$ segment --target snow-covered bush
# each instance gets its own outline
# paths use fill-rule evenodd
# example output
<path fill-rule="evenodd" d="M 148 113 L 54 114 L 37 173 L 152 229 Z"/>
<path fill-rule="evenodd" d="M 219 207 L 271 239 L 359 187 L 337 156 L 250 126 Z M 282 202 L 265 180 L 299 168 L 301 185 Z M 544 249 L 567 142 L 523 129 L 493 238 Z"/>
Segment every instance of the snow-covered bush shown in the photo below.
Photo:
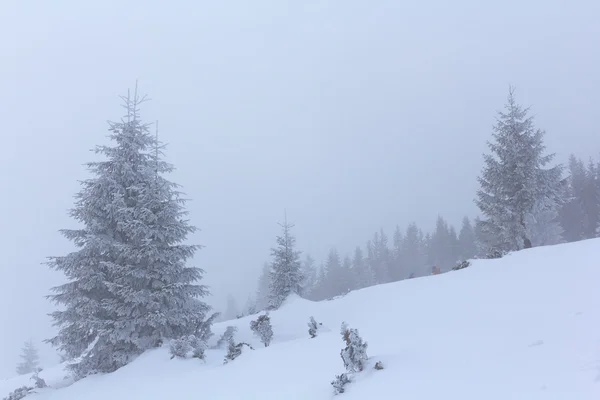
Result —
<path fill-rule="evenodd" d="M 317 321 L 311 316 L 308 324 L 309 328 L 309 330 L 308 332 L 311 337 L 311 338 L 315 338 L 317 335 L 318 330 L 322 323 L 317 323 Z"/>
<path fill-rule="evenodd" d="M 216 348 L 221 348 L 225 346 L 226 344 L 230 342 L 230 339 L 232 339 L 234 335 L 237 331 L 237 328 L 234 326 L 228 326 L 225 331 L 222 335 L 217 342 Z"/>
<path fill-rule="evenodd" d="M 189 335 L 172 341 L 170 346 L 171 358 L 187 358 L 189 353 L 192 352 L 192 357 L 195 358 L 204 359 L 204 352 L 206 348 L 206 343 L 195 335 Z"/>
<path fill-rule="evenodd" d="M 250 325 L 251 329 L 254 333 L 260 337 L 262 343 L 267 347 L 268 347 L 271 341 L 273 334 L 272 328 L 268 314 L 265 314 L 258 317 L 256 321 L 251 321 Z"/>
<path fill-rule="evenodd" d="M 12 392 L 11 391 L 6 398 L 5 396 L 3 400 L 20 400 L 22 399 L 32 392 L 34 388 L 25 386 L 18 388 Z"/>
<path fill-rule="evenodd" d="M 471 265 L 472 264 L 468 261 L 466 260 L 459 263 L 454 267 L 451 269 L 454 271 L 470 267 Z"/>
<path fill-rule="evenodd" d="M 346 343 L 346 347 L 342 350 L 340 354 L 344 364 L 348 372 L 359 372 L 363 370 L 368 357 L 366 351 L 368 343 L 363 341 L 363 339 L 358 335 L 358 330 L 349 328 L 345 322 L 342 323 L 341 332 L 343 339 Z"/>
<path fill-rule="evenodd" d="M 184 337 L 179 339 L 173 340 L 170 345 L 171 359 L 176 357 L 181 358 L 186 358 L 187 354 L 191 351 L 191 347 L 186 337 Z"/>
<path fill-rule="evenodd" d="M 228 352 L 224 360 L 224 364 L 226 364 L 231 361 L 232 361 L 240 355 L 242 354 L 242 350 L 243 346 L 247 346 L 251 349 L 254 350 L 252 346 L 247 343 L 242 342 L 236 344 L 233 338 L 234 337 L 230 337 L 228 345 Z"/>
<path fill-rule="evenodd" d="M 213 322 L 214 323 L 215 319 L 222 315 L 218 312 L 215 312 L 209 317 L 204 321 L 201 321 L 197 327 L 195 336 L 200 339 L 203 343 L 207 343 L 209 339 L 213 336 L 212 327 Z"/>
<path fill-rule="evenodd" d="M 331 383 L 334 388 L 335 394 L 340 394 L 345 392 L 345 385 L 351 382 L 351 379 L 349 375 L 345 373 L 343 373 L 339 375 L 336 375 L 336 379 L 333 381 Z"/>
<path fill-rule="evenodd" d="M 347 324 L 343 321 L 341 328 L 341 334 L 343 339 L 346 344 L 346 348 L 342 349 L 340 354 L 347 372 L 340 375 L 337 375 L 335 380 L 331 382 L 336 394 L 342 393 L 345 391 L 344 386 L 351 381 L 355 373 L 363 371 L 365 364 L 368 359 L 367 352 L 366 354 L 367 344 L 359 335 L 357 330 L 349 328 Z"/>
<path fill-rule="evenodd" d="M 39 377 L 39 372 L 43 371 L 39 367 L 32 376 L 31 379 L 35 381 L 35 387 L 38 388 L 46 388 L 47 386 L 45 380 Z"/>

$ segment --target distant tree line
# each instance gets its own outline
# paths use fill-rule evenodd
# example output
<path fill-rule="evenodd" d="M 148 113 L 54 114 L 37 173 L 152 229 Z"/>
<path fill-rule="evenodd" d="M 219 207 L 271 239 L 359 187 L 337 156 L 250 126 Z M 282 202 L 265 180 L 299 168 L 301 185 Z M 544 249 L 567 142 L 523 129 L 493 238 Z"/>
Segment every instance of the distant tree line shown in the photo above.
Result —
<path fill-rule="evenodd" d="M 341 255 L 335 248 L 331 249 L 325 261 L 318 266 L 313 256 L 306 254 L 298 264 L 299 253 L 293 248 L 294 240 L 290 243 L 296 267 L 291 268 L 276 257 L 273 261 L 265 264 L 259 277 L 255 299 L 249 300 L 244 313 L 252 313 L 260 310 L 279 306 L 290 291 L 312 300 L 322 300 L 345 294 L 351 291 L 375 285 L 428 275 L 437 270 L 448 271 L 462 261 L 477 258 L 498 258 L 510 252 L 535 247 L 600 237 L 600 162 L 591 159 L 586 163 L 574 155 L 570 156 L 567 169 L 554 161 L 554 154 L 546 154 L 543 140 L 545 132 L 535 127 L 533 117 L 528 116 L 529 109 L 521 107 L 515 100 L 514 89 L 510 88 L 504 111 L 499 112 L 488 144 L 489 153 L 484 154 L 484 167 L 478 179 L 480 184 L 475 201 L 482 214 L 472 220 L 465 216 L 459 231 L 439 215 L 434 231 L 426 233 L 413 222 L 404 231 L 397 226 L 390 241 L 384 230 L 376 231 L 363 247 L 357 246 L 352 255 Z M 285 274 L 284 270 L 294 271 L 294 284 L 283 293 L 273 281 L 274 277 Z M 288 226 L 284 230 L 284 236 L 289 237 L 291 233 Z M 276 303 L 269 301 L 278 292 Z"/>

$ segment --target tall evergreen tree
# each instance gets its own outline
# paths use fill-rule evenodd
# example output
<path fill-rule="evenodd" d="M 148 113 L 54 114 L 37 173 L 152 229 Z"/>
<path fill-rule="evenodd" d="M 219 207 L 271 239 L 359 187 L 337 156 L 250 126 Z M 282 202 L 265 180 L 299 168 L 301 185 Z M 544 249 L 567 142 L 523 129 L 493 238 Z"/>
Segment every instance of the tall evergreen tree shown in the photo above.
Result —
<path fill-rule="evenodd" d="M 317 271 L 314 258 L 307 254 L 306 254 L 302 263 L 302 274 L 303 278 L 302 289 L 302 296 L 309 299 L 312 298 L 312 293 L 315 288 L 317 281 Z"/>
<path fill-rule="evenodd" d="M 460 252 L 460 257 L 462 261 L 471 259 L 477 255 L 476 237 L 474 229 L 472 224 L 468 217 L 464 217 L 462 222 L 462 226 L 458 237 Z"/>
<path fill-rule="evenodd" d="M 258 280 L 258 285 L 256 295 L 256 305 L 257 311 L 266 310 L 269 306 L 269 302 L 271 286 L 271 266 L 269 263 L 265 263 L 262 270 Z"/>
<path fill-rule="evenodd" d="M 227 298 L 227 306 L 226 311 L 223 316 L 225 321 L 226 320 L 230 320 L 236 318 L 238 314 L 238 311 L 237 304 L 234 297 L 230 294 Z"/>
<path fill-rule="evenodd" d="M 600 225 L 600 191 L 597 180 L 598 174 L 597 167 L 591 159 L 585 172 L 585 179 L 582 194 L 582 207 L 584 212 L 583 229 L 583 237 L 587 239 L 594 238 L 598 236 L 597 230 Z"/>
<path fill-rule="evenodd" d="M 564 239 L 568 242 L 578 241 L 584 238 L 584 222 L 585 218 L 583 204 L 584 189 L 586 182 L 586 176 L 584 166 L 582 161 L 571 154 L 568 164 L 568 175 L 563 192 L 563 199 L 562 206 L 559 212 L 560 222 L 563 232 Z"/>
<path fill-rule="evenodd" d="M 486 236 L 491 241 L 485 244 L 488 248 L 504 253 L 509 251 L 532 247 L 531 239 L 528 234 L 528 218 L 533 214 L 536 204 L 544 210 L 556 207 L 560 198 L 562 167 L 558 165 L 550 168 L 544 168 L 553 160 L 554 154 L 544 154 L 545 148 L 543 143 L 544 131 L 534 128 L 533 117 L 527 117 L 528 109 L 524 109 L 515 102 L 514 89 L 510 88 L 505 112 L 500 112 L 493 133 L 493 141 L 488 142 L 491 153 L 484 155 L 485 166 L 479 179 L 481 187 L 477 194 L 476 204 L 482 212 L 485 218 L 481 223 Z"/>
<path fill-rule="evenodd" d="M 283 224 L 279 224 L 282 228 L 282 234 L 277 237 L 277 247 L 272 249 L 272 255 L 273 259 L 270 274 L 270 294 L 269 301 L 272 308 L 279 308 L 288 296 L 294 293 L 300 295 L 302 292 L 302 286 L 304 279 L 301 268 L 300 256 L 300 252 L 295 250 L 295 244 L 296 240 L 291 231 L 294 225 L 287 222 L 287 216 Z"/>
<path fill-rule="evenodd" d="M 30 339 L 29 341 L 25 342 L 24 346 L 22 350 L 21 357 L 22 361 L 17 365 L 17 374 L 22 375 L 32 373 L 37 371 L 39 362 L 39 356 L 37 348 L 34 344 Z"/>
<path fill-rule="evenodd" d="M 135 95 L 122 98 L 127 114 L 121 122 L 110 124 L 110 137 L 115 143 L 114 147 L 98 146 L 95 153 L 105 156 L 105 160 L 88 163 L 88 168 L 94 176 L 82 182 L 83 189 L 77 194 L 75 206 L 69 214 L 84 226 L 80 229 L 68 229 L 61 231 L 79 249 L 65 256 L 50 258 L 49 266 L 66 274 L 69 282 L 52 289 L 54 294 L 48 297 L 62 307 L 51 315 L 59 333 L 49 341 L 73 360 L 71 366 L 78 378 L 96 372 L 111 372 L 126 364 L 133 358 L 146 350 L 160 345 L 162 341 L 193 333 L 210 308 L 199 299 L 207 295 L 206 287 L 197 283 L 202 277 L 203 270 L 186 266 L 186 261 L 193 256 L 198 246 L 183 244 L 187 236 L 196 230 L 186 219 L 185 201 L 177 190 L 178 186 L 164 178 L 164 174 L 172 171 L 174 167 L 162 160 L 161 148 L 156 137 L 149 132 L 149 126 L 141 122 L 138 108 L 144 99 L 137 96 L 137 87 Z"/>
<path fill-rule="evenodd" d="M 365 260 L 362 249 L 358 245 L 355 249 L 354 255 L 352 261 L 352 269 L 354 276 L 355 285 L 357 289 L 373 286 L 375 283 L 375 274 L 371 269 L 369 263 Z"/>
<path fill-rule="evenodd" d="M 421 276 L 426 275 L 429 273 L 426 269 L 427 260 L 423 232 L 419 229 L 415 223 L 411 223 L 408 227 L 404 236 L 403 251 L 404 261 L 409 275 L 414 274 L 414 276 Z"/>

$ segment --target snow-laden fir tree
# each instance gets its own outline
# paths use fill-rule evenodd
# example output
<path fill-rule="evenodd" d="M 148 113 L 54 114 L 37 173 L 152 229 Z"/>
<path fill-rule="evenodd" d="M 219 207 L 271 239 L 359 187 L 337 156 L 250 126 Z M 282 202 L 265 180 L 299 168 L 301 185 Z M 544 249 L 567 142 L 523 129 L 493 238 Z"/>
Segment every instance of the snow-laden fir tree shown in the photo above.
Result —
<path fill-rule="evenodd" d="M 349 328 L 347 324 L 343 321 L 341 328 L 341 334 L 346 346 L 341 352 L 340 354 L 347 372 L 335 376 L 337 377 L 331 383 L 336 394 L 344 393 L 345 389 L 345 385 L 351 382 L 355 374 L 364 370 L 368 357 L 366 352 L 367 344 L 359 335 L 357 330 Z"/>
<path fill-rule="evenodd" d="M 255 307 L 257 311 L 265 310 L 269 307 L 269 303 L 271 286 L 271 266 L 269 263 L 265 263 L 262 270 L 257 283 L 258 285 L 256 293 L 256 302 Z"/>
<path fill-rule="evenodd" d="M 502 253 L 532 247 L 531 238 L 528 233 L 528 221 L 538 205 L 544 210 L 556 208 L 561 196 L 561 183 L 562 167 L 558 165 L 553 167 L 545 168 L 553 160 L 554 154 L 545 154 L 545 146 L 543 142 L 544 132 L 534 127 L 533 118 L 527 115 L 529 111 L 516 103 L 513 90 L 511 87 L 504 113 L 500 111 L 493 133 L 493 141 L 487 142 L 491 153 L 484 155 L 485 166 L 479 179 L 480 189 L 477 193 L 476 203 L 483 214 L 481 230 L 489 242 L 485 244 L 488 249 Z"/>
<path fill-rule="evenodd" d="M 119 122 L 110 124 L 112 146 L 98 146 L 95 151 L 105 159 L 86 164 L 93 177 L 84 181 L 70 215 L 83 226 L 78 229 L 66 229 L 61 232 L 76 245 L 77 250 L 64 256 L 50 258 L 49 266 L 66 274 L 68 282 L 53 289 L 54 294 L 48 297 L 62 308 L 51 314 L 59 333 L 49 341 L 73 360 L 71 367 L 78 378 L 97 372 L 111 372 L 126 364 L 145 350 L 158 346 L 167 339 L 177 339 L 195 332 L 201 325 L 209 307 L 199 299 L 208 294 L 205 286 L 199 285 L 203 270 L 185 265 L 199 247 L 183 243 L 188 235 L 196 230 L 186 219 L 185 201 L 177 190 L 178 186 L 162 176 L 174 169 L 162 159 L 161 147 L 157 139 L 140 119 L 138 108 L 145 99 L 138 96 L 136 87 L 135 95 L 122 98 L 128 114 Z"/>
<path fill-rule="evenodd" d="M 323 323 L 319 323 L 313 318 L 315 317 L 311 316 L 308 325 L 309 328 L 308 332 L 311 338 L 315 338 L 317 335 L 319 328 L 322 324 Z"/>
<path fill-rule="evenodd" d="M 251 330 L 258 336 L 265 347 L 269 346 L 272 339 L 273 335 L 272 327 L 270 322 L 270 318 L 268 314 L 263 314 L 255 320 L 250 323 Z"/>
<path fill-rule="evenodd" d="M 352 329 L 343 321 L 341 328 L 341 334 L 346 346 L 340 353 L 342 360 L 347 371 L 351 373 L 363 371 L 368 357 L 366 351 L 368 345 L 360 336 L 357 329 Z"/>
<path fill-rule="evenodd" d="M 302 289 L 302 295 L 304 298 L 311 299 L 313 298 L 313 292 L 315 288 L 317 281 L 317 269 L 315 264 L 315 260 L 310 255 L 306 254 L 304 259 L 302 263 L 302 271 L 303 280 Z"/>
<path fill-rule="evenodd" d="M 20 375 L 32 373 L 37 371 L 39 362 L 39 356 L 37 348 L 33 342 L 34 341 L 28 340 L 24 345 L 22 350 L 21 357 L 22 361 L 18 364 L 16 369 L 18 374 Z"/>
<path fill-rule="evenodd" d="M 470 221 L 468 217 L 464 217 L 462 222 L 462 226 L 458 236 L 459 252 L 460 257 L 461 261 L 468 260 L 475 257 L 478 253 L 476 241 L 476 237 L 474 228 Z"/>
<path fill-rule="evenodd" d="M 300 252 L 295 250 L 295 244 L 296 240 L 290 230 L 295 225 L 288 223 L 286 216 L 283 224 L 279 224 L 282 228 L 282 234 L 277 237 L 277 247 L 273 248 L 271 252 L 273 259 L 271 266 L 270 277 L 270 294 L 269 299 L 270 303 L 270 307 L 275 309 L 279 308 L 289 295 L 294 294 L 300 295 L 302 290 L 302 284 L 304 280 L 302 273 L 300 258 Z"/>

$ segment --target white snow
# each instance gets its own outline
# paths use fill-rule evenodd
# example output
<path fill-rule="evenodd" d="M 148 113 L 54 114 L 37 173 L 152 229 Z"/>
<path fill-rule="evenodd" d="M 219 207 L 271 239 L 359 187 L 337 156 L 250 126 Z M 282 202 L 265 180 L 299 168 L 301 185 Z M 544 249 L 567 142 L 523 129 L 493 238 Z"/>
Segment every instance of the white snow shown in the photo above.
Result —
<path fill-rule="evenodd" d="M 537 399 L 600 400 L 600 239 L 522 251 L 498 260 L 475 261 L 472 267 L 463 270 L 364 289 L 335 300 L 315 303 L 298 298 L 290 299 L 280 310 L 271 313 L 274 335 L 272 345 L 266 349 L 249 329 L 250 317 L 214 325 L 214 342 L 230 323 L 239 327 L 235 339 L 251 343 L 255 350 L 244 349 L 242 356 L 223 366 L 224 350 L 208 350 L 206 361 L 170 359 L 167 347 L 148 352 L 131 364 L 111 374 L 90 377 L 66 387 L 54 388 L 66 384 L 61 366 L 40 373 L 53 388 L 40 390 L 27 399 L 80 400 L 132 399 L 157 400 L 212 399 L 311 400 L 332 399 L 333 391 L 330 381 L 344 371 L 340 353 L 343 344 L 339 331 L 341 321 L 347 321 L 368 342 L 369 368 L 358 376 L 338 399 L 475 399 L 480 400 Z M 28 381 L 26 376 L 0 382 L 0 397 Z M 316 339 L 309 339 L 307 324 L 311 315 L 323 324 Z M 372 368 L 376 361 L 382 361 L 385 369 L 378 372 Z"/>

